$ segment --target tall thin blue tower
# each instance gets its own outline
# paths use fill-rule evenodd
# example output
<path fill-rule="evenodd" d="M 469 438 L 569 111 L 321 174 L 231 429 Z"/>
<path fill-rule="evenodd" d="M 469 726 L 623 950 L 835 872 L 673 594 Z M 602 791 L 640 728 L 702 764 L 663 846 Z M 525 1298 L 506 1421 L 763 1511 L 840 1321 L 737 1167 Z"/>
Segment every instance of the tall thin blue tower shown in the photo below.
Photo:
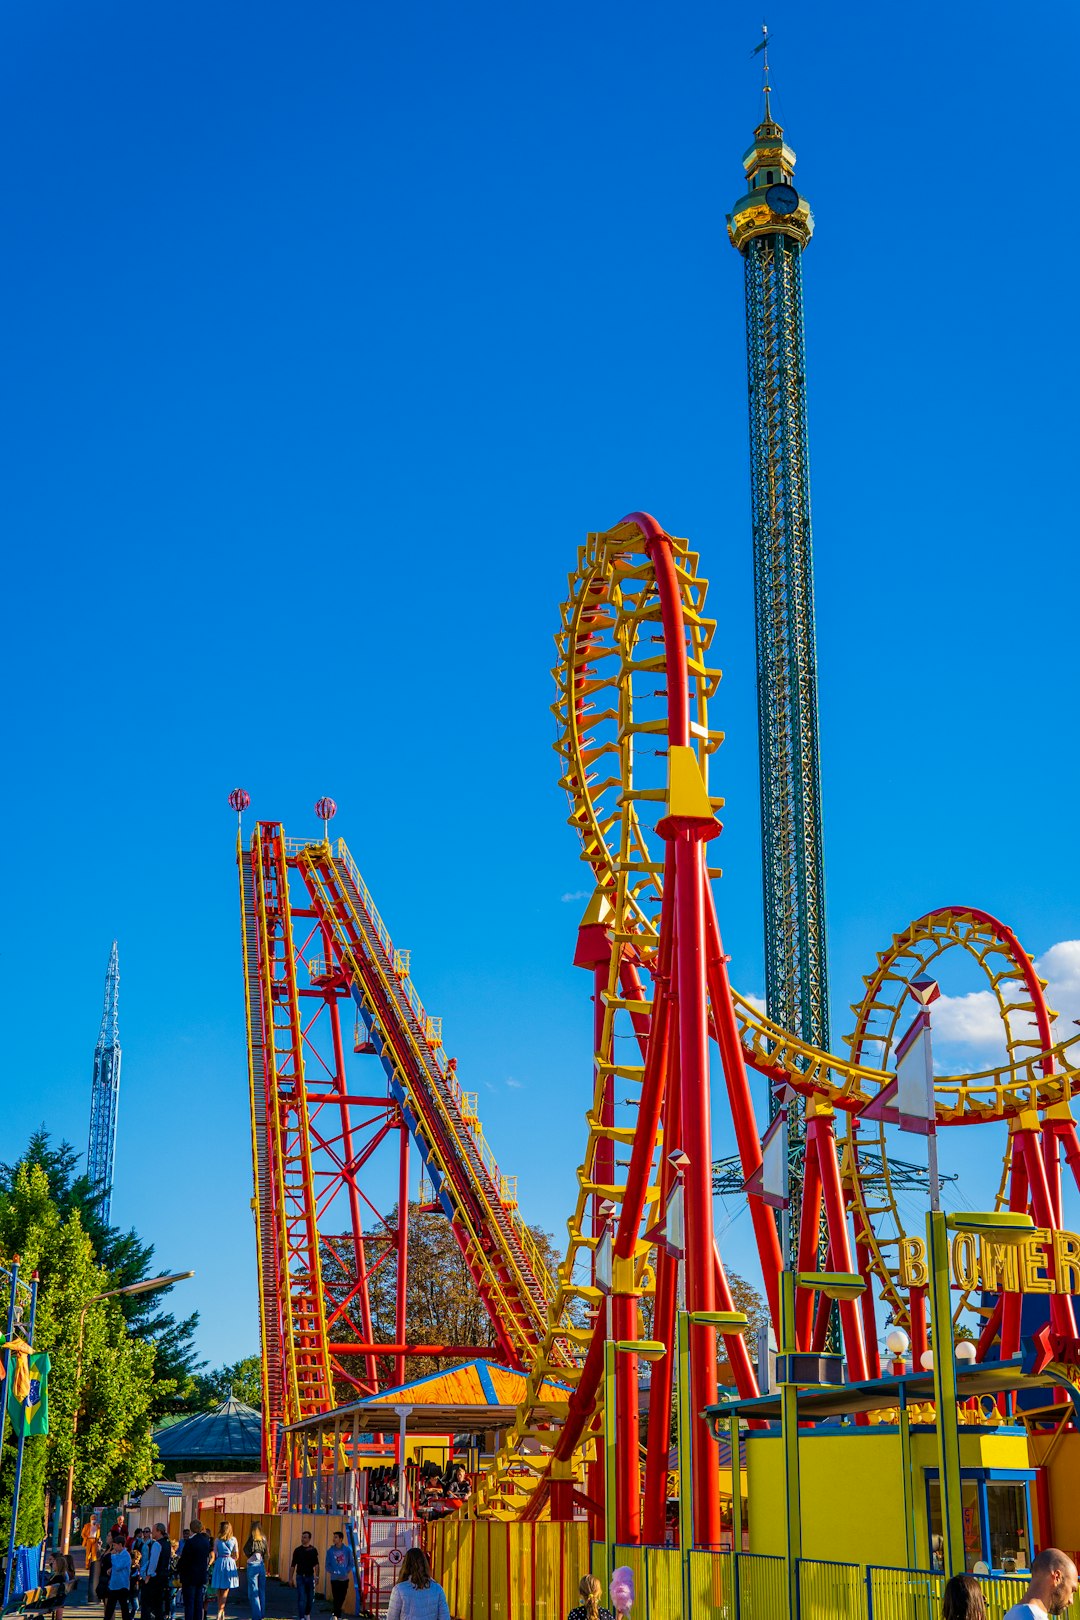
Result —
<path fill-rule="evenodd" d="M 766 1004 L 770 1019 L 819 1049 L 830 1047 L 810 492 L 801 257 L 815 227 L 810 207 L 794 185 L 795 154 L 772 115 L 766 32 L 765 49 L 764 115 L 742 160 L 748 188 L 728 217 L 729 237 L 744 259 L 747 338 L 753 552 L 762 823 Z M 801 1210 L 805 1105 L 799 1098 L 789 1111 L 789 1177 L 788 1262 L 797 1264 Z"/>
<path fill-rule="evenodd" d="M 749 190 L 729 215 L 729 236 L 744 258 L 747 333 L 753 548 L 762 815 L 766 996 L 769 1018 L 816 1047 L 828 1049 L 829 1027 L 812 547 L 801 259 L 815 224 L 808 204 L 793 185 L 795 155 L 772 116 L 766 53 L 765 114 L 743 159 Z"/>
<path fill-rule="evenodd" d="M 119 975 L 117 942 L 113 941 L 106 977 L 103 1016 L 94 1055 L 89 1137 L 87 1156 L 87 1172 L 92 1182 L 102 1189 L 100 1211 L 105 1223 L 110 1221 L 118 1111 L 121 1059 L 118 1023 L 118 1001 Z"/>

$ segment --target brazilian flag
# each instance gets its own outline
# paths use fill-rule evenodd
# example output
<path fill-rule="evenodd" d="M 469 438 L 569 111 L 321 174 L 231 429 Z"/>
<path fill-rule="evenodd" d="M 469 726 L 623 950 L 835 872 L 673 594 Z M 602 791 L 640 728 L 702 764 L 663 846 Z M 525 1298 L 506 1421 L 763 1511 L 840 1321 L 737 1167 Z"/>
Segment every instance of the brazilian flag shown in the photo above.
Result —
<path fill-rule="evenodd" d="M 47 1379 L 51 1360 L 46 1352 L 37 1352 L 27 1357 L 29 1380 L 29 1386 L 24 1398 L 19 1400 L 16 1385 L 25 1382 L 14 1377 L 10 1380 L 11 1387 L 8 1392 L 8 1414 L 15 1435 L 37 1436 L 49 1433 Z"/>

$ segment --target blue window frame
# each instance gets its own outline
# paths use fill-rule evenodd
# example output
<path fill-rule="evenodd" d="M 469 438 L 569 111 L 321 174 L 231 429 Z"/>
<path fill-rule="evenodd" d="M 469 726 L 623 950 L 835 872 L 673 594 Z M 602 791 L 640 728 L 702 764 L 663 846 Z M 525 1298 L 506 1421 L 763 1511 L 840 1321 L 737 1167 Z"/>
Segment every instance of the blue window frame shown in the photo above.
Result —
<path fill-rule="evenodd" d="M 1008 1563 L 1015 1558 L 1015 1569 L 1029 1569 L 1033 1546 L 1030 1489 L 1035 1470 L 981 1469 L 961 1469 L 962 1506 L 964 1521 L 965 1567 L 970 1571 L 979 1560 L 993 1573 L 1013 1573 Z M 929 1546 L 930 1568 L 941 1567 L 940 1551 L 935 1555 L 935 1537 L 940 1548 L 941 1526 L 939 1469 L 924 1469 L 924 1483 Z"/>

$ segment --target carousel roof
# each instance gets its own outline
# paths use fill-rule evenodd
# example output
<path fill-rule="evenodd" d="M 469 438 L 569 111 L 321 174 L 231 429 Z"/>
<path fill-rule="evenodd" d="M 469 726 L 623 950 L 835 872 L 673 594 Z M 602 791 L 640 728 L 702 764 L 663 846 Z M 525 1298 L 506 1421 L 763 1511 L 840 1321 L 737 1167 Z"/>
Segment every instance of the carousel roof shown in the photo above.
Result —
<path fill-rule="evenodd" d="M 261 1413 L 231 1396 L 217 1407 L 155 1430 L 153 1438 L 162 1461 L 211 1459 L 250 1460 L 257 1466 L 261 1458 Z"/>

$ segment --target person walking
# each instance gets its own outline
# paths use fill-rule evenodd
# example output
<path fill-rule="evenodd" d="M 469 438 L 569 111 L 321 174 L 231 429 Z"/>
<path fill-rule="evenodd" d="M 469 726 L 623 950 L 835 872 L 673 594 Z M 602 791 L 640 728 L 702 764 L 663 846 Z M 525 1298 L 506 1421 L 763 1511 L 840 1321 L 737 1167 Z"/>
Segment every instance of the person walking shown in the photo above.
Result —
<path fill-rule="evenodd" d="M 304 1531 L 301 1537 L 301 1544 L 293 1550 L 290 1566 L 290 1584 L 295 1586 L 297 1593 L 297 1620 L 308 1620 L 312 1613 L 315 1585 L 318 1578 L 320 1561 L 318 1549 L 313 1545 L 311 1533 Z"/>
<path fill-rule="evenodd" d="M 211 1541 L 200 1520 L 196 1519 L 191 1522 L 189 1537 L 181 1549 L 178 1561 L 178 1572 L 181 1588 L 185 1620 L 203 1620 L 204 1610 L 204 1596 L 213 1549 Z"/>
<path fill-rule="evenodd" d="M 432 1579 L 428 1557 L 420 1547 L 414 1546 L 405 1553 L 397 1583 L 392 1589 L 387 1614 L 387 1620 L 451 1620 L 444 1589 Z"/>
<path fill-rule="evenodd" d="M 1047 1616 L 1060 1616 L 1070 1607 L 1080 1582 L 1076 1565 L 1065 1552 L 1053 1547 L 1043 1549 L 1032 1561 L 1029 1585 L 1020 1603 L 1010 1608 L 1004 1620 L 1046 1620 Z"/>
<path fill-rule="evenodd" d="M 239 1586 L 239 1577 L 237 1560 L 239 1549 L 230 1521 L 222 1520 L 220 1524 L 215 1545 L 209 1584 L 211 1592 L 217 1600 L 217 1620 L 224 1620 L 225 1611 L 229 1592 Z"/>
<path fill-rule="evenodd" d="M 142 1565 L 145 1543 L 142 1527 L 134 1527 L 129 1550 L 132 1558 L 131 1589 L 131 1610 L 134 1617 L 139 1616 L 142 1578 Z"/>
<path fill-rule="evenodd" d="M 165 1620 L 166 1604 L 170 1589 L 170 1569 L 172 1550 L 165 1525 L 158 1523 L 152 1527 L 151 1538 L 144 1554 L 143 1569 L 142 1604 L 144 1620 Z"/>
<path fill-rule="evenodd" d="M 95 1513 L 82 1527 L 81 1536 L 84 1549 L 87 1583 L 87 1603 L 91 1602 L 94 1595 L 100 1546 L 100 1521 Z"/>
<path fill-rule="evenodd" d="M 593 1574 L 584 1574 L 579 1581 L 578 1594 L 583 1601 L 570 1611 L 567 1620 L 616 1620 L 613 1612 L 601 1603 L 603 1588 L 601 1581 Z"/>
<path fill-rule="evenodd" d="M 974 1575 L 966 1574 L 952 1577 L 946 1584 L 943 1595 L 942 1620 L 987 1620 L 986 1603 L 980 1583 Z"/>
<path fill-rule="evenodd" d="M 112 1620 L 119 1603 L 122 1620 L 132 1620 L 130 1604 L 132 1561 L 130 1552 L 126 1549 L 124 1531 L 115 1527 L 111 1533 L 110 1562 L 107 1591 L 104 1601 L 104 1620 Z"/>
<path fill-rule="evenodd" d="M 352 1560 L 349 1548 L 346 1546 L 343 1531 L 334 1531 L 332 1545 L 328 1549 L 326 1559 L 326 1570 L 330 1582 L 334 1620 L 341 1620 L 346 1599 L 352 1567 Z"/>
<path fill-rule="evenodd" d="M 266 1606 L 266 1569 L 269 1547 L 259 1522 L 253 1522 L 244 1549 L 246 1568 L 247 1591 L 251 1620 L 263 1620 Z"/>

